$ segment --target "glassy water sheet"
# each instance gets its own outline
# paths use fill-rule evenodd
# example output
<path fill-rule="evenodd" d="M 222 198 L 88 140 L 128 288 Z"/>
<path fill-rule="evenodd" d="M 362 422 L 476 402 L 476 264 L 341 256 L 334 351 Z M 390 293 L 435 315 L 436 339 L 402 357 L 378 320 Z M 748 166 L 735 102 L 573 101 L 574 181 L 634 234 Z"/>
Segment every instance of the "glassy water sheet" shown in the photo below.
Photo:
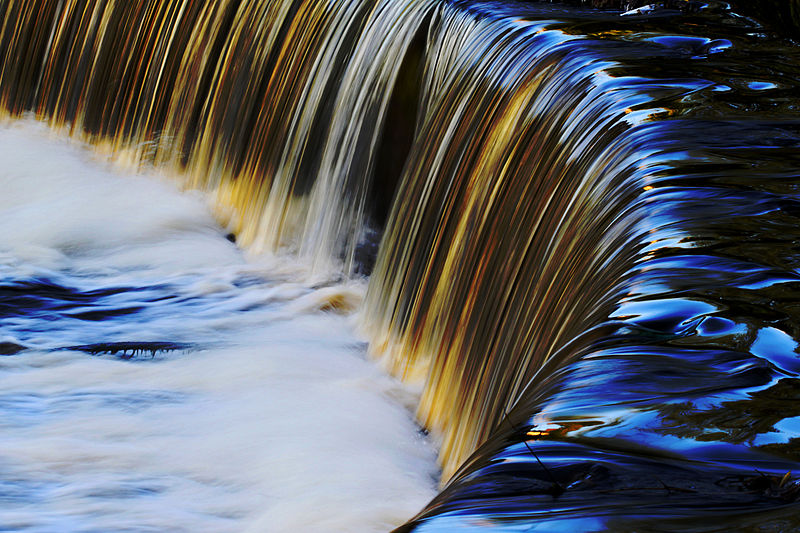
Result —
<path fill-rule="evenodd" d="M 213 222 L 201 197 L 180 193 L 163 181 L 113 171 L 71 144 L 49 137 L 37 124 L 18 122 L 0 127 L 0 361 L 0 530 L 39 532 L 66 531 L 384 531 L 403 522 L 435 495 L 437 469 L 432 448 L 422 439 L 403 401 L 408 393 L 364 359 L 365 348 L 351 332 L 349 312 L 358 302 L 362 288 L 346 282 L 308 282 L 301 268 L 286 261 L 261 259 L 248 262 Z"/>

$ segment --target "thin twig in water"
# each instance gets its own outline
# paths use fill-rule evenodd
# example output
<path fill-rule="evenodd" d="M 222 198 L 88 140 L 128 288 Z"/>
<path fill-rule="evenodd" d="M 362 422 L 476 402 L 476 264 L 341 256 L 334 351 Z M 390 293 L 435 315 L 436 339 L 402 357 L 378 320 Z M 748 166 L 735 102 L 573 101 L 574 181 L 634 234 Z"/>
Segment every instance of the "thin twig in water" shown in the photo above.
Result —
<path fill-rule="evenodd" d="M 534 458 L 550 478 L 554 486 L 554 497 L 557 497 L 565 492 L 565 488 L 559 483 L 551 472 L 541 460 L 528 443 L 527 440 L 523 440 L 524 444 Z M 516 431 L 516 429 L 509 419 L 507 411 L 503 408 L 504 419 L 512 427 L 512 431 Z"/>

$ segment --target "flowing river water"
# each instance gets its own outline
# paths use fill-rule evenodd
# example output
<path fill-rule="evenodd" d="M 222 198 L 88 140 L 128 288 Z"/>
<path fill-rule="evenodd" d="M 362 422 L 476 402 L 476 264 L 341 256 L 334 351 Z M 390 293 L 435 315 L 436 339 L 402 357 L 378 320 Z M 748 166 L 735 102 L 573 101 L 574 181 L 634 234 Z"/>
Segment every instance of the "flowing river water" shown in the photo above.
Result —
<path fill-rule="evenodd" d="M 0 103 L 4 110 L 2 215 L 4 395 L 1 522 L 8 529 L 98 531 L 185 530 L 360 531 L 398 526 L 407 531 L 791 531 L 798 528 L 800 406 L 800 250 L 800 52 L 787 25 L 766 26 L 724 2 L 676 1 L 624 12 L 537 2 L 458 0 L 220 0 L 0 0 Z"/>
<path fill-rule="evenodd" d="M 245 258 L 214 221 L 202 195 L 182 194 L 166 179 L 122 172 L 73 143 L 55 138 L 39 125 L 25 121 L 0 128 L 1 240 L 0 316 L 2 323 L 0 378 L 0 530 L 52 532 L 171 531 L 386 531 L 416 513 L 435 493 L 437 471 L 434 450 L 419 434 L 407 405 L 414 396 L 366 359 L 366 345 L 353 331 L 352 310 L 362 298 L 363 282 L 308 275 L 307 268 L 288 258 Z"/>

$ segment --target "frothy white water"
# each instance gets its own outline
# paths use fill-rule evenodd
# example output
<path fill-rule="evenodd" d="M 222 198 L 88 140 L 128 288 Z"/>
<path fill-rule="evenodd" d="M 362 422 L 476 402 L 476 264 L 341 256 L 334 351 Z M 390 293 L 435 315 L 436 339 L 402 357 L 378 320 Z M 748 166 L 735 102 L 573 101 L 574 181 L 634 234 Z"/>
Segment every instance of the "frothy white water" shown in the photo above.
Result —
<path fill-rule="evenodd" d="M 33 348 L 0 360 L 0 529 L 17 531 L 139 531 L 280 532 L 385 531 L 409 518 L 435 494 L 435 453 L 419 434 L 410 414 L 402 405 L 408 393 L 365 359 L 365 346 L 355 335 L 347 311 L 359 300 L 362 289 L 355 281 L 314 287 L 302 275 L 302 266 L 285 259 L 245 259 L 213 221 L 201 196 L 181 193 L 162 180 L 114 171 L 68 142 L 52 138 L 38 125 L 20 121 L 0 128 L 0 305 L 0 340 Z M 185 342 L 183 349 L 126 360 L 111 355 L 95 356 L 68 347 L 99 342 Z M 25 286 L 68 287 L 77 297 L 39 293 L 34 304 L 26 300 Z"/>

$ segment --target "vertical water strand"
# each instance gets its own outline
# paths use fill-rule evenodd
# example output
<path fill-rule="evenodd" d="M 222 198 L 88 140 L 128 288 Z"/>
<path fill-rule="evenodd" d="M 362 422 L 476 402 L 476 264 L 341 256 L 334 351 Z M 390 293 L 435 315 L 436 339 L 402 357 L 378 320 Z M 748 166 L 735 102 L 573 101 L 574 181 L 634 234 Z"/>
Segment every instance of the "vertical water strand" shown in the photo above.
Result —
<path fill-rule="evenodd" d="M 344 270 L 353 271 L 352 261 L 363 232 L 362 226 L 366 215 L 366 202 L 373 182 L 386 179 L 386 176 L 373 176 L 379 142 L 392 142 L 381 138 L 392 130 L 403 128 L 401 124 L 385 122 L 391 93 L 406 55 L 414 53 L 408 49 L 421 30 L 426 30 L 425 22 L 432 3 L 426 0 L 418 0 L 400 3 L 390 0 L 383 0 L 375 6 L 340 83 L 341 89 L 338 93 L 317 179 L 310 195 L 311 204 L 306 217 L 301 254 L 308 256 L 313 262 L 328 261 L 342 250 L 347 262 Z M 414 122 L 413 108 L 410 115 L 401 119 Z"/>
<path fill-rule="evenodd" d="M 235 40 L 227 55 L 238 58 L 224 65 L 239 65 L 243 56 L 248 69 L 221 67 L 218 85 L 213 92 L 213 100 L 204 112 L 202 134 L 198 140 L 199 152 L 209 155 L 190 161 L 192 173 L 204 177 L 205 160 L 219 161 L 225 175 L 221 191 L 231 199 L 231 205 L 237 212 L 236 228 L 244 244 L 253 244 L 256 249 L 297 248 L 297 241 L 306 201 L 304 197 L 317 177 L 319 152 L 324 144 L 331 111 L 331 103 L 338 89 L 335 81 L 349 58 L 367 12 L 365 4 L 350 2 L 296 2 L 284 13 L 287 18 L 271 23 L 274 47 L 265 47 L 263 42 L 253 40 L 252 28 L 264 20 L 263 10 L 272 8 L 248 4 L 243 17 L 237 18 L 234 34 L 243 36 Z M 272 13 L 267 13 L 266 21 L 273 20 Z"/>
<path fill-rule="evenodd" d="M 265 55 L 276 55 L 282 29 L 290 22 L 294 6 L 292 2 L 261 4 L 237 1 L 224 3 L 199 3 L 202 10 L 195 23 L 182 26 L 181 56 L 176 59 L 174 88 L 168 101 L 165 126 L 166 138 L 162 137 L 156 162 L 160 164 L 171 164 L 176 171 L 186 170 L 188 187 L 219 188 L 241 165 L 241 160 L 247 147 L 236 137 L 246 130 L 241 126 L 250 122 L 250 114 L 256 112 L 263 96 L 255 92 L 264 78 L 271 76 L 274 64 L 266 64 Z M 253 76 L 253 83 L 240 78 L 244 75 Z M 256 44 L 262 44 L 262 51 L 253 49 Z M 232 107 L 225 109 L 226 102 Z"/>
<path fill-rule="evenodd" d="M 605 318 L 636 255 L 636 227 L 640 214 L 631 209 L 644 185 L 637 170 L 643 153 L 631 154 L 619 137 L 650 115 L 648 92 L 682 91 L 682 87 L 650 87 L 637 77 L 617 79 L 607 73 L 613 62 L 587 59 L 586 49 L 591 43 L 522 19 L 481 17 L 455 10 L 444 11 L 428 61 L 450 64 L 444 80 L 428 74 L 426 91 L 430 103 L 381 250 L 369 292 L 367 326 L 378 354 L 394 372 L 409 379 L 425 380 L 418 413 L 422 422 L 441 436 L 445 480 L 492 432 L 540 366 L 563 345 Z"/>
<path fill-rule="evenodd" d="M 0 32 L 0 84 L 3 90 L 0 94 L 0 103 L 4 109 L 14 113 L 32 106 L 41 83 L 40 58 L 46 55 L 51 46 L 55 27 L 54 20 L 60 7 L 60 3 L 50 2 L 39 6 L 23 2 L 4 2 Z M 21 40 L 22 34 L 28 37 Z"/>
<path fill-rule="evenodd" d="M 207 161 L 217 161 L 225 178 L 219 183 L 220 199 L 237 211 L 234 224 L 243 242 L 258 250 L 290 249 L 307 257 L 317 269 L 325 270 L 343 259 L 346 272 L 354 268 L 352 259 L 365 219 L 364 205 L 372 176 L 374 151 L 384 128 L 386 106 L 408 46 L 422 24 L 430 2 L 397 2 L 345 2 L 322 6 L 316 2 L 297 3 L 274 14 L 275 8 L 248 4 L 243 15 L 236 19 L 234 35 L 249 33 L 247 39 L 233 39 L 235 46 L 228 50 L 222 65 L 238 65 L 242 56 L 250 58 L 248 70 L 232 70 L 222 67 L 207 110 L 201 138 L 197 142 L 197 157 L 190 162 L 190 173 L 203 179 Z M 283 24 L 271 23 L 267 44 L 254 38 L 252 29 L 260 21 L 283 18 Z"/>

